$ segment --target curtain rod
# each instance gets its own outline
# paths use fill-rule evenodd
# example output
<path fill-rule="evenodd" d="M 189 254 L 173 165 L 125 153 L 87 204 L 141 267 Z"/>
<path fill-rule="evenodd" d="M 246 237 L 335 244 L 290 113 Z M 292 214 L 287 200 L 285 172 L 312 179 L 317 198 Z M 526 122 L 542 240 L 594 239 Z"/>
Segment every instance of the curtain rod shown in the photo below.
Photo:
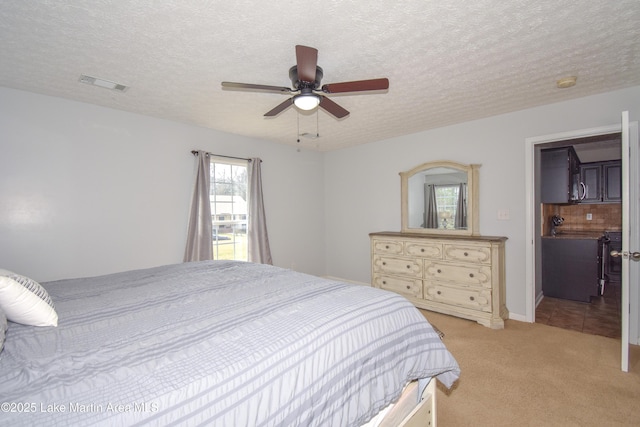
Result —
<path fill-rule="evenodd" d="M 224 155 L 220 155 L 207 152 L 207 154 L 212 156 L 219 157 L 234 159 L 241 160 L 252 161 L 252 159 L 248 158 L 237 157 Z M 196 150 L 192 150 L 191 152 L 194 156 L 198 155 L 198 151 Z M 260 161 L 261 162 L 262 162 L 261 158 Z"/>

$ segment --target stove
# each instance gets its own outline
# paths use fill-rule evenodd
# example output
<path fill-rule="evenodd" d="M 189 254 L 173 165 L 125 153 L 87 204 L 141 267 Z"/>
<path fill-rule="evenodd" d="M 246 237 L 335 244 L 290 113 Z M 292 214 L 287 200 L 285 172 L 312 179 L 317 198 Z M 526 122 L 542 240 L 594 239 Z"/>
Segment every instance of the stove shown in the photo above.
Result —
<path fill-rule="evenodd" d="M 609 246 L 608 250 L 604 256 L 605 268 L 608 279 L 612 282 L 620 282 L 621 278 L 621 265 L 622 259 L 619 257 L 611 257 L 610 252 L 614 250 L 618 251 L 622 251 L 622 233 L 619 231 L 606 231 L 605 236 L 609 238 Z"/>

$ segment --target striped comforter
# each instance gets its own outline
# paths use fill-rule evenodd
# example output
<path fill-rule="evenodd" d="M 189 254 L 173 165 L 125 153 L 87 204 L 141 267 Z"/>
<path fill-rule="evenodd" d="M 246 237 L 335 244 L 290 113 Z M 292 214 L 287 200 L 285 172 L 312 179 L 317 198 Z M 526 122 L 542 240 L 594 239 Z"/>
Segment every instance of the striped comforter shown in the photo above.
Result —
<path fill-rule="evenodd" d="M 403 297 L 381 290 L 324 279 L 271 266 L 231 261 L 206 261 L 165 266 L 95 277 L 44 283 L 55 304 L 59 317 L 59 327 L 33 327 L 10 323 L 0 361 L 0 403 L 4 403 L 0 425 L 128 425 L 299 426 L 360 426 L 399 396 L 408 380 L 435 377 L 449 387 L 459 375 L 458 365 L 421 314 Z"/>

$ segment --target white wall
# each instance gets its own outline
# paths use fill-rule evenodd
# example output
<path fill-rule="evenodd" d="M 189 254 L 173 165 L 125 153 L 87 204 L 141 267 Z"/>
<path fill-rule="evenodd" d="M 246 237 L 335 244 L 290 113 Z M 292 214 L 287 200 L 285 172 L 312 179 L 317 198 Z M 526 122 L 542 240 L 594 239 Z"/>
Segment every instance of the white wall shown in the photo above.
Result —
<path fill-rule="evenodd" d="M 526 314 L 525 275 L 525 138 L 619 123 L 620 111 L 629 109 L 631 121 L 640 121 L 640 86 L 590 97 L 516 112 L 327 153 L 298 152 L 292 147 L 90 105 L 0 87 L 0 267 L 30 275 L 39 281 L 85 276 L 182 261 L 188 206 L 191 196 L 194 160 L 189 150 L 202 149 L 220 154 L 263 158 L 263 183 L 274 264 L 317 275 L 325 274 L 357 282 L 370 282 L 369 232 L 400 229 L 400 172 L 431 159 L 483 164 L 480 170 L 480 233 L 507 236 L 507 306 L 516 319 Z M 499 222 L 496 211 L 508 208 L 511 219 Z"/>
<path fill-rule="evenodd" d="M 201 149 L 219 154 L 263 158 L 263 188 L 274 264 L 314 274 L 324 274 L 323 154 L 311 152 L 298 152 L 292 147 L 81 103 L 4 88 L 0 89 L 0 267 L 28 275 L 39 281 L 94 275 L 182 261 L 186 237 L 188 210 L 192 191 L 195 161 L 191 149 Z"/>
<path fill-rule="evenodd" d="M 525 138 L 581 129 L 620 124 L 620 111 L 629 110 L 631 121 L 640 121 L 640 87 L 633 88 L 516 112 L 327 153 L 325 157 L 325 184 L 327 260 L 327 274 L 361 282 L 370 282 L 370 253 L 368 233 L 379 231 L 400 231 L 400 178 L 398 173 L 428 161 L 443 160 L 480 164 L 480 234 L 508 237 L 506 245 L 507 306 L 514 318 L 524 319 L 526 314 L 525 237 Z M 504 209 L 509 210 L 510 220 L 497 220 L 497 211 Z"/>

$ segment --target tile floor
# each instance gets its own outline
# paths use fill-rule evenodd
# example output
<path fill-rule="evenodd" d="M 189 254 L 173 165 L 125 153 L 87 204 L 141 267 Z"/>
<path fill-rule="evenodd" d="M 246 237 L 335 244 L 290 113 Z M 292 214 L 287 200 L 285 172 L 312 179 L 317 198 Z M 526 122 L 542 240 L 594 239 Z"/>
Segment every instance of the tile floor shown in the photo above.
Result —
<path fill-rule="evenodd" d="M 620 300 L 619 283 L 607 283 L 603 297 L 591 297 L 591 303 L 586 303 L 547 297 L 542 300 L 536 309 L 536 323 L 541 323 L 557 327 L 579 331 L 585 333 L 605 336 L 613 338 L 620 338 L 621 333 L 620 316 Z"/>

